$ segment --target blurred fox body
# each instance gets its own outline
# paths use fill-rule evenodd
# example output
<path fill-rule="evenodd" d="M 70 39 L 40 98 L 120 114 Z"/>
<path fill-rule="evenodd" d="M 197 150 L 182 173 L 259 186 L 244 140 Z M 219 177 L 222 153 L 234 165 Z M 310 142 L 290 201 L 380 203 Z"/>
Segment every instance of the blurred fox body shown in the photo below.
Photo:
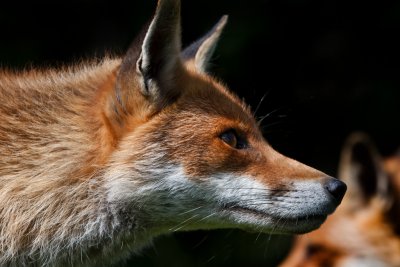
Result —
<path fill-rule="evenodd" d="M 0 77 L 0 221 L 0 266 L 23 266 L 108 265 L 126 257 L 160 234 L 180 230 L 219 228 L 238 228 L 269 232 L 291 233 L 306 232 L 317 228 L 340 202 L 345 190 L 344 183 L 277 153 L 265 142 L 249 109 L 220 83 L 206 73 L 206 66 L 226 21 L 226 16 L 206 35 L 182 52 L 180 48 L 179 0 L 163 0 L 158 3 L 156 14 L 145 34 L 136 41 L 123 59 L 105 59 L 101 62 L 84 64 L 60 70 L 32 70 L 21 73 L 1 72 Z"/>
<path fill-rule="evenodd" d="M 344 148 L 341 161 L 339 177 L 348 183 L 348 191 L 340 207 L 327 221 L 321 228 L 309 234 L 299 237 L 296 241 L 294 247 L 287 260 L 280 266 L 295 267 L 319 266 L 330 267 L 353 267 L 366 266 L 387 267 L 400 266 L 400 154 L 382 160 L 369 138 L 362 134 L 354 134 L 349 139 Z"/>

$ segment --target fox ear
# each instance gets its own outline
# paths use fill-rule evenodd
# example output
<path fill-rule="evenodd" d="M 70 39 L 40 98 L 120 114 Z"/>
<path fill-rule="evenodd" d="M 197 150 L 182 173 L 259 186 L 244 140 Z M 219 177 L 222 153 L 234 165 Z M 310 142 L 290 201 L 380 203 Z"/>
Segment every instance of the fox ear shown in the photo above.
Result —
<path fill-rule="evenodd" d="M 175 83 L 182 67 L 180 56 L 181 45 L 180 28 L 180 0 L 159 0 L 155 14 L 153 19 L 143 35 L 131 46 L 122 61 L 117 82 L 117 90 L 123 91 L 124 98 L 130 98 L 126 101 L 135 101 L 133 94 L 137 94 L 135 90 L 140 92 L 141 96 L 146 98 L 151 105 L 161 106 L 172 99 L 176 98 L 179 93 L 176 88 Z M 130 106 L 130 103 L 125 104 Z"/>
<path fill-rule="evenodd" d="M 347 197 L 351 200 L 347 202 L 357 207 L 359 205 L 364 205 L 369 202 L 372 198 L 377 197 L 389 203 L 390 203 L 389 182 L 389 178 L 383 169 L 383 162 L 376 148 L 368 136 L 362 133 L 353 133 L 347 140 L 342 151 L 340 164 L 339 165 L 339 177 L 347 184 L 348 188 Z"/>
<path fill-rule="evenodd" d="M 400 149 L 398 149 L 396 153 L 389 157 L 384 159 L 384 166 L 385 170 L 388 174 L 391 179 L 393 186 L 391 186 L 393 198 L 393 204 L 388 211 L 388 217 L 391 221 L 397 234 L 400 235 Z"/>
<path fill-rule="evenodd" d="M 396 149 L 398 150 L 391 156 L 387 158 L 385 158 L 384 165 L 385 169 L 388 173 L 394 177 L 395 177 L 395 181 L 397 181 L 399 182 L 399 186 L 398 186 L 400 189 L 400 149 Z"/>
<path fill-rule="evenodd" d="M 182 57 L 185 61 L 194 60 L 194 63 L 197 70 L 204 73 L 207 71 L 207 67 L 215 49 L 222 32 L 228 20 L 228 16 L 224 15 L 218 22 L 209 32 L 189 46 L 182 51 Z"/>

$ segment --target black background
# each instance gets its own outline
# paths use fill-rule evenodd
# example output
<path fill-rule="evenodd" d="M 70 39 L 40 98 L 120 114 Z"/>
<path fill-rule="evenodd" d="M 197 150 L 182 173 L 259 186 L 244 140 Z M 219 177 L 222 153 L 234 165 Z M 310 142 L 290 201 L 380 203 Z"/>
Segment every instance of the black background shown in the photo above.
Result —
<path fill-rule="evenodd" d="M 255 108 L 266 94 L 257 113 L 258 118 L 270 113 L 263 123 L 265 137 L 279 151 L 335 176 L 341 146 L 346 136 L 353 131 L 364 131 L 371 135 L 384 155 L 390 154 L 399 146 L 400 82 L 399 75 L 400 43 L 398 39 L 400 28 L 400 2 L 382 1 L 341 1 L 281 0 L 277 1 L 255 0 L 239 1 L 219 0 L 183 0 L 182 7 L 183 33 L 183 44 L 188 45 L 206 31 L 224 14 L 230 14 L 228 25 L 214 57 L 212 67 L 213 73 L 227 83 L 229 87 Z M 151 17 L 156 4 L 155 0 L 110 1 L 102 0 L 73 0 L 47 3 L 40 1 L 2 3 L 0 7 L 0 63 L 4 68 L 21 69 L 27 66 L 47 67 L 68 64 L 83 58 L 101 57 L 106 53 L 122 55 L 141 28 Z M 134 259 L 129 264 L 148 266 L 215 266 L 256 265 L 273 266 L 285 252 L 287 238 L 244 233 L 237 231 L 202 231 L 159 238 L 153 247 Z"/>

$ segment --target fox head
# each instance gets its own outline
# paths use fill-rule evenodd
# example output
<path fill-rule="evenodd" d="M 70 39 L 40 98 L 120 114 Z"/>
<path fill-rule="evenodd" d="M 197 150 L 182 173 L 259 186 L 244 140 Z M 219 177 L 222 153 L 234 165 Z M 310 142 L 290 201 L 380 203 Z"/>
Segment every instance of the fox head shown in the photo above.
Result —
<path fill-rule="evenodd" d="M 294 267 L 319 266 L 343 267 L 374 266 L 400 266 L 400 204 L 399 184 L 400 166 L 400 159 L 398 155 L 383 160 L 366 134 L 356 133 L 350 136 L 343 149 L 339 169 L 339 177 L 345 181 L 348 186 L 348 192 L 344 198 L 342 204 L 320 229 L 297 239 L 291 253 L 282 266 Z"/>
<path fill-rule="evenodd" d="M 207 65 L 227 20 L 226 15 L 203 37 L 182 51 L 180 35 L 180 0 L 159 0 L 154 18 L 144 33 L 130 48 L 109 86 L 104 89 L 99 99 L 102 120 L 107 127 L 103 139 L 112 145 L 112 152 L 104 173 L 108 202 L 114 209 L 115 217 L 132 222 L 131 227 L 139 226 L 147 229 L 149 234 L 181 230 L 215 228 L 238 228 L 277 233 L 304 233 L 319 227 L 326 217 L 339 205 L 346 189 L 345 184 L 319 171 L 279 154 L 265 141 L 249 108 L 223 84 L 207 73 Z"/>

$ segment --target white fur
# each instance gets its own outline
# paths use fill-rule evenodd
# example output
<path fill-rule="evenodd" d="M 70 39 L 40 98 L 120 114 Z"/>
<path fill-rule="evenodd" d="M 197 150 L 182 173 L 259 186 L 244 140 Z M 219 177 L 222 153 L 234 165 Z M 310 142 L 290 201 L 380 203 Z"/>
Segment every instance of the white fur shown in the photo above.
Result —
<path fill-rule="evenodd" d="M 291 189 L 281 195 L 277 195 L 265 184 L 250 176 L 233 173 L 215 173 L 211 177 L 203 178 L 189 177 L 181 166 L 168 161 L 162 148 L 155 145 L 148 149 L 149 154 L 144 156 L 145 160 L 132 161 L 130 165 L 114 166 L 106 173 L 107 201 L 120 209 L 126 209 L 135 223 L 147 226 L 146 233 L 148 238 L 161 232 L 206 228 L 215 228 L 240 227 L 265 231 L 290 232 L 315 227 L 315 223 L 319 224 L 323 221 L 313 222 L 299 222 L 290 222 L 296 218 L 330 213 L 335 208 L 329 196 L 318 179 L 307 181 L 294 182 Z M 147 218 L 140 218 L 144 211 Z M 249 209 L 257 212 L 241 210 L 242 208 Z M 122 211 L 113 211 L 117 214 Z M 123 224 L 121 221 L 115 224 Z"/>

